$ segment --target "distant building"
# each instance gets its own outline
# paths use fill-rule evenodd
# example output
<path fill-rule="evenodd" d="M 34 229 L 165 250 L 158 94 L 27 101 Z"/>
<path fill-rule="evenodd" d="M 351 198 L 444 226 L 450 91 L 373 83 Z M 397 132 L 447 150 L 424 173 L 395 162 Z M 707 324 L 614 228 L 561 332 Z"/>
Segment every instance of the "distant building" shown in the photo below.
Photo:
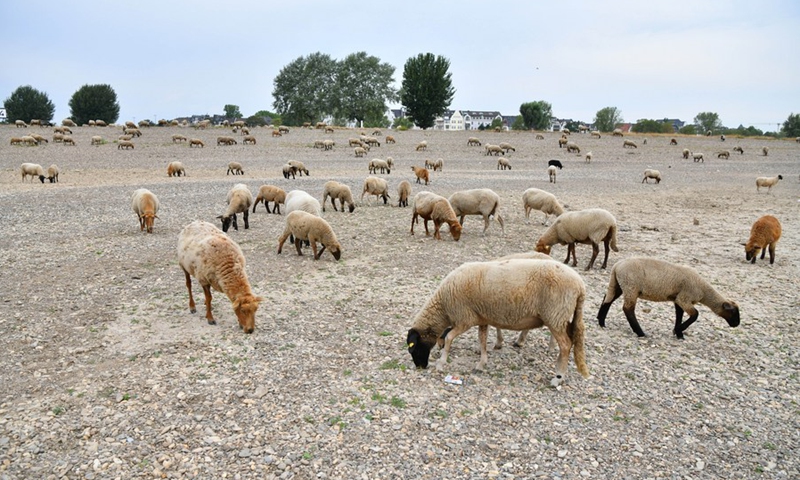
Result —
<path fill-rule="evenodd" d="M 4 122 L 7 120 L 7 116 L 6 109 L 4 108 L 0 108 L 0 122 Z"/>

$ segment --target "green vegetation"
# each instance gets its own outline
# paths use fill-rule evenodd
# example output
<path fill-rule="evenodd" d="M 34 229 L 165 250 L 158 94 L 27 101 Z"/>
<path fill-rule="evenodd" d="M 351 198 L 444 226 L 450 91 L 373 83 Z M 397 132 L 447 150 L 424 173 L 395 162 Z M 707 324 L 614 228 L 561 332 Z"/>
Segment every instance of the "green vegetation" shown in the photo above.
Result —
<path fill-rule="evenodd" d="M 51 122 L 55 111 L 55 106 L 46 94 L 37 90 L 29 85 L 21 86 L 14 90 L 9 97 L 4 100 L 4 107 L 6 110 L 6 115 L 11 123 L 17 120 L 22 120 L 29 124 L 32 119 L 38 119 L 44 122 Z"/>
<path fill-rule="evenodd" d="M 115 123 L 119 117 L 120 106 L 117 100 L 117 96 L 114 90 L 110 85 L 104 84 L 96 85 L 84 85 L 74 93 L 69 102 L 72 120 L 79 125 L 87 123 L 91 120 L 103 120 L 108 124 Z"/>
<path fill-rule="evenodd" d="M 426 53 L 408 59 L 404 67 L 402 86 L 400 93 L 400 99 L 408 115 L 419 128 L 426 129 L 432 127 L 437 116 L 441 116 L 450 105 L 455 94 L 455 90 L 452 85 L 452 75 L 449 71 L 450 61 L 444 57 Z"/>

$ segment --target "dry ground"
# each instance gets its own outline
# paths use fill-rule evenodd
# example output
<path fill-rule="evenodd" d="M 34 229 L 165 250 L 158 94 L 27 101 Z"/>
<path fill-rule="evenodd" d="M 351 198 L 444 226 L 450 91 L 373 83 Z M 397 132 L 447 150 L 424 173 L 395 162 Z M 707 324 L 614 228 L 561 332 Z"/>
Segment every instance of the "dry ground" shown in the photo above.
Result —
<path fill-rule="evenodd" d="M 479 133 L 483 142 L 511 142 L 513 170 L 500 172 L 479 147 L 466 147 L 468 132 L 394 132 L 398 144 L 375 147 L 366 159 L 356 159 L 345 143 L 359 132 L 300 130 L 273 139 L 268 129 L 255 129 L 256 146 L 215 147 L 215 137 L 228 131 L 148 128 L 131 152 L 115 148 L 120 128 L 74 128 L 77 146 L 10 147 L 9 138 L 24 131 L 4 126 L 0 130 L 0 260 L 3 266 L 0 287 L 0 479 L 13 478 L 580 478 L 799 478 L 798 384 L 800 145 L 786 140 L 680 137 L 676 148 L 664 136 L 631 136 L 640 148 L 626 151 L 620 138 L 571 135 L 584 151 L 579 157 L 557 147 L 557 133 L 538 141 L 529 133 Z M 585 381 L 571 365 L 568 382 L 558 391 L 549 387 L 556 354 L 547 350 L 546 332 L 536 332 L 524 348 L 492 351 L 486 372 L 476 374 L 477 332 L 469 332 L 455 341 L 448 372 L 466 377 L 462 387 L 445 384 L 441 371 L 416 371 L 403 342 L 414 315 L 447 273 L 462 263 L 530 250 L 544 229 L 539 214 L 525 220 L 520 195 L 527 187 L 547 188 L 572 209 L 604 207 L 618 218 L 620 253 L 611 253 L 609 268 L 619 259 L 642 254 L 693 266 L 742 309 L 742 326 L 733 330 L 706 308 L 681 342 L 672 337 L 672 305 L 641 302 L 638 311 L 646 339 L 633 335 L 617 301 L 603 330 L 594 320 L 609 278 L 606 270 L 583 271 L 590 249 L 578 246 L 579 270 L 586 283 L 587 357 L 593 376 Z M 325 212 L 343 246 L 343 259 L 298 257 L 292 247 L 275 254 L 284 219 L 260 208 L 251 217 L 251 229 L 228 232 L 243 248 L 253 289 L 264 298 L 253 335 L 241 334 L 227 297 L 215 293 L 216 327 L 188 311 L 188 298 L 175 252 L 178 231 L 194 218 L 216 222 L 231 184 L 242 181 L 254 192 L 265 182 L 319 196 L 325 181 L 333 179 L 349 184 L 358 200 L 369 159 L 391 156 L 398 166 L 387 177 L 396 206 L 396 185 L 427 158 L 445 160 L 426 189 L 447 196 L 462 188 L 491 187 L 503 197 L 504 236 L 495 222 L 484 236 L 480 219 L 469 217 L 460 243 L 409 234 L 411 210 L 363 200 L 353 213 Z M 742 245 L 753 222 L 763 214 L 775 214 L 784 224 L 775 262 L 745 263 Z M 129 203 L 132 190 L 144 186 L 159 196 L 162 205 L 153 235 L 141 233 Z M 24 162 L 60 166 L 59 184 L 21 183 L 18 165 Z M 279 169 L 288 159 L 304 160 L 312 176 L 285 181 Z M 771 193 L 755 191 L 756 176 L 785 176 Z M 204 150 L 170 142 L 173 132 L 206 140 Z M 171 160 L 183 160 L 189 176 L 168 179 L 166 167 Z M 549 183 L 545 166 L 552 157 L 564 162 L 555 185 Z M 641 183 L 644 168 L 659 168 L 665 179 L 658 185 Z M 333 138 L 338 146 L 330 152 L 312 149 L 314 139 Z M 705 152 L 704 164 L 681 159 L 682 148 Z M 230 160 L 244 163 L 245 176 L 224 175 Z M 745 153 L 720 161 L 714 152 L 744 146 Z M 100 134 L 110 143 L 90 147 L 90 136 Z M 430 150 L 416 153 L 415 144 L 426 138 Z M 562 260 L 566 248 L 555 246 L 554 256 Z M 769 157 L 760 156 L 761 145 L 770 145 Z M 593 151 L 593 163 L 583 162 L 585 151 Z"/>

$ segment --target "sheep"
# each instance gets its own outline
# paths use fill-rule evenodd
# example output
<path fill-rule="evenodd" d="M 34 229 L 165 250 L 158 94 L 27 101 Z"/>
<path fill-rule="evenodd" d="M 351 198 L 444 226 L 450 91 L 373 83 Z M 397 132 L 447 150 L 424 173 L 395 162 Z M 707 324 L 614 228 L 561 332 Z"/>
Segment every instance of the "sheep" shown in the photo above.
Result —
<path fill-rule="evenodd" d="M 508 154 L 509 151 L 516 151 L 514 147 L 510 144 L 505 142 L 500 142 L 499 147 L 503 150 L 504 154 Z"/>
<path fill-rule="evenodd" d="M 419 142 L 416 147 L 415 150 L 418 151 L 422 150 L 423 151 L 427 151 L 427 141 L 423 140 L 424 141 Z"/>
<path fill-rule="evenodd" d="M 243 167 L 241 163 L 239 162 L 229 162 L 228 167 L 226 174 L 226 175 L 230 174 L 237 175 L 244 175 Z"/>
<path fill-rule="evenodd" d="M 256 143 L 256 139 L 254 136 L 248 135 L 243 137 L 243 145 L 247 145 L 250 144 L 255 145 Z"/>
<path fill-rule="evenodd" d="M 768 187 L 768 194 L 771 190 L 771 187 L 777 184 L 779 180 L 783 179 L 782 175 L 779 175 L 775 177 L 758 177 L 756 180 L 757 192 L 760 192 L 760 187 Z"/>
<path fill-rule="evenodd" d="M 682 154 L 684 159 L 688 159 L 690 155 L 690 153 L 689 149 L 683 149 L 683 150 Z"/>
<path fill-rule="evenodd" d="M 234 229 L 238 231 L 237 219 L 236 214 L 242 213 L 245 226 L 245 229 L 249 229 L 249 224 L 248 220 L 250 207 L 253 203 L 253 198 L 251 193 L 245 184 L 238 183 L 234 185 L 228 193 L 227 198 L 228 207 L 225 213 L 217 217 L 222 222 L 222 231 L 227 232 L 232 223 Z"/>
<path fill-rule="evenodd" d="M 10 145 L 21 145 L 23 142 L 22 138 L 18 137 L 11 137 L 10 141 Z M 55 138 L 54 141 L 55 143 Z"/>
<path fill-rule="evenodd" d="M 484 220 L 484 226 L 483 233 L 485 234 L 493 217 L 500 225 L 502 234 L 504 234 L 504 220 L 499 211 L 500 196 L 489 188 L 476 189 L 457 191 L 450 196 L 448 200 L 456 216 L 459 217 L 459 222 L 463 228 L 466 215 L 481 215 Z"/>
<path fill-rule="evenodd" d="M 133 136 L 131 135 L 120 135 L 118 138 L 118 140 L 123 141 L 128 141 L 132 140 Z"/>
<path fill-rule="evenodd" d="M 549 215 L 554 215 L 557 217 L 564 213 L 564 208 L 554 195 L 546 191 L 535 188 L 528 188 L 523 194 L 522 199 L 526 218 L 529 218 L 531 210 L 538 210 L 544 213 L 545 216 L 542 224 L 546 226 Z"/>
<path fill-rule="evenodd" d="M 119 140 L 121 141 L 118 141 L 118 149 L 134 149 L 135 147 L 134 143 L 130 141 L 123 140 Z"/>
<path fill-rule="evenodd" d="M 394 167 L 394 161 L 392 157 L 388 157 L 386 158 L 386 162 L 387 164 L 389 169 L 393 169 Z"/>
<path fill-rule="evenodd" d="M 468 146 L 481 146 L 482 144 L 480 140 L 478 138 L 474 137 L 469 137 L 467 143 Z"/>
<path fill-rule="evenodd" d="M 342 183 L 333 180 L 325 183 L 323 191 L 322 210 L 325 211 L 325 204 L 329 196 L 331 199 L 331 203 L 335 211 L 338 211 L 336 205 L 336 200 L 340 200 L 341 210 L 343 213 L 345 209 L 345 203 L 347 203 L 349 212 L 351 213 L 355 210 L 355 205 L 350 187 Z"/>
<path fill-rule="evenodd" d="M 455 242 L 460 239 L 462 228 L 452 207 L 447 199 L 431 192 L 424 191 L 419 193 L 414 197 L 413 208 L 413 213 L 411 225 L 411 235 L 414 235 L 414 226 L 420 216 L 423 220 L 427 237 L 429 235 L 428 224 L 429 219 L 434 221 L 434 239 L 441 240 L 440 231 L 442 223 L 447 223 L 452 237 Z"/>
<path fill-rule="evenodd" d="M 659 171 L 654 169 L 647 169 L 644 171 L 644 175 L 642 183 L 649 183 L 649 179 L 654 179 L 656 184 L 659 184 L 661 180 L 661 175 Z"/>
<path fill-rule="evenodd" d="M 372 135 L 377 136 L 381 136 L 383 135 L 382 131 L 378 129 L 374 129 L 372 133 Z"/>
<path fill-rule="evenodd" d="M 23 183 L 29 174 L 31 178 L 31 184 L 35 178 L 40 179 L 41 183 L 44 183 L 44 171 L 41 165 L 32 163 L 22 163 L 20 167 L 22 178 Z"/>
<path fill-rule="evenodd" d="M 624 140 L 623 144 L 623 148 L 637 148 L 637 147 L 636 143 L 630 140 Z"/>
<path fill-rule="evenodd" d="M 733 148 L 734 153 L 735 152 L 739 152 L 742 156 L 743 154 L 743 148 L 739 146 L 737 146 Z"/>
<path fill-rule="evenodd" d="M 721 135 L 720 136 L 720 140 L 724 142 L 726 139 L 725 135 L 723 134 Z"/>
<path fill-rule="evenodd" d="M 283 125 L 278 127 L 278 131 L 283 134 L 288 134 L 290 131 L 290 129 L 286 126 Z"/>
<path fill-rule="evenodd" d="M 134 191 L 131 198 L 132 209 L 137 215 L 140 225 L 140 231 L 145 231 L 151 234 L 153 231 L 154 219 L 159 218 L 157 214 L 159 207 L 159 201 L 155 194 L 145 188 L 141 188 Z"/>
<path fill-rule="evenodd" d="M 71 136 L 64 136 L 62 140 L 63 145 L 68 145 L 75 146 L 76 144 L 74 140 Z"/>
<path fill-rule="evenodd" d="M 107 124 L 104 120 L 98 119 L 99 120 L 95 120 L 95 126 L 100 127 L 106 127 L 107 125 Z"/>
<path fill-rule="evenodd" d="M 204 148 L 204 143 L 201 139 L 193 138 L 189 140 L 189 147 L 192 148 L 196 146 L 200 148 Z"/>
<path fill-rule="evenodd" d="M 692 155 L 694 162 L 700 162 L 704 163 L 704 157 L 703 153 L 692 153 Z"/>
<path fill-rule="evenodd" d="M 235 138 L 228 136 L 221 136 L 217 137 L 217 146 L 224 145 L 224 146 L 228 146 L 233 145 L 238 143 Z"/>
<path fill-rule="evenodd" d="M 398 186 L 398 196 L 399 198 L 398 207 L 408 207 L 408 198 L 410 197 L 412 190 L 411 184 L 407 181 L 403 179 Z"/>
<path fill-rule="evenodd" d="M 536 134 L 535 137 L 536 140 L 544 140 L 544 136 L 541 134 Z"/>
<path fill-rule="evenodd" d="M 485 153 L 487 156 L 490 155 L 495 155 L 499 156 L 503 153 L 503 149 L 498 145 L 488 144 L 486 144 L 484 148 L 485 148 Z"/>
<path fill-rule="evenodd" d="M 771 215 L 766 215 L 759 218 L 752 226 L 749 240 L 743 244 L 745 246 L 746 260 L 754 264 L 760 250 L 761 252 L 761 259 L 764 259 L 767 249 L 769 249 L 770 259 L 770 264 L 774 263 L 776 245 L 781 236 L 782 231 L 780 222 L 777 218 Z"/>
<path fill-rule="evenodd" d="M 255 213 L 257 205 L 263 201 L 265 207 L 268 213 L 280 214 L 280 204 L 284 204 L 286 197 L 286 192 L 282 189 L 276 186 L 270 185 L 262 185 L 253 204 L 252 212 Z M 270 211 L 269 203 L 270 201 L 274 202 L 273 209 L 274 210 Z"/>
<path fill-rule="evenodd" d="M 623 133 L 621 129 L 619 128 L 613 129 L 612 136 L 617 136 L 622 137 L 623 135 Z"/>
<path fill-rule="evenodd" d="M 102 137 L 100 136 L 92 136 L 91 139 L 91 145 L 102 145 L 104 142 Z"/>
<path fill-rule="evenodd" d="M 380 173 L 386 173 L 390 174 L 391 169 L 387 161 L 380 159 L 372 159 L 368 165 L 368 169 L 369 173 L 373 174 L 377 174 L 380 169 Z"/>
<path fill-rule="evenodd" d="M 26 135 L 21 137 L 20 141 L 28 146 L 37 146 L 39 143 L 34 137 L 29 135 Z M 68 137 L 70 141 L 72 141 L 72 137 Z M 74 141 L 72 144 L 74 145 Z"/>
<path fill-rule="evenodd" d="M 59 183 L 59 169 L 56 164 L 52 164 L 47 171 L 47 179 L 52 183 Z M 40 176 L 40 180 L 43 184 L 43 180 Z"/>
<path fill-rule="evenodd" d="M 348 146 L 351 147 L 358 146 L 362 146 L 362 143 L 360 139 L 354 138 L 349 138 L 348 141 Z"/>
<path fill-rule="evenodd" d="M 282 172 L 285 179 L 289 179 L 289 175 L 290 176 L 294 179 L 296 178 L 296 168 L 290 164 L 286 163 L 282 168 Z"/>
<path fill-rule="evenodd" d="M 549 182 L 552 183 L 556 183 L 557 169 L 557 167 L 553 165 L 548 166 Z"/>
<path fill-rule="evenodd" d="M 390 197 L 388 187 L 388 183 L 384 179 L 377 177 L 367 177 L 364 182 L 361 198 L 362 203 L 365 194 L 375 195 L 378 198 L 383 198 L 384 204 L 387 204 L 388 200 Z"/>
<path fill-rule="evenodd" d="M 726 150 L 724 151 L 718 152 L 717 157 L 720 158 L 729 159 L 730 155 L 730 152 Z"/>
<path fill-rule="evenodd" d="M 264 299 L 253 294 L 245 270 L 245 258 L 240 248 L 235 242 L 213 225 L 204 221 L 196 220 L 182 229 L 179 235 L 177 251 L 179 264 L 184 272 L 186 285 L 189 295 L 189 307 L 191 313 L 197 313 L 191 287 L 191 276 L 195 277 L 203 288 L 205 300 L 206 312 L 205 317 L 209 325 L 215 325 L 211 307 L 212 296 L 211 288 L 227 295 L 231 302 L 240 327 L 246 334 L 251 334 L 255 327 L 255 314 L 259 304 Z"/>
<path fill-rule="evenodd" d="M 762 152 L 763 156 L 768 156 L 769 150 L 770 149 L 766 146 L 762 147 Z"/>
<path fill-rule="evenodd" d="M 186 176 L 185 168 L 182 162 L 177 161 L 173 161 L 168 164 L 167 173 L 169 178 L 175 176 L 180 177 L 181 175 Z"/>
<path fill-rule="evenodd" d="M 45 143 L 49 143 L 49 142 L 46 138 L 39 134 L 32 133 L 30 136 L 34 138 L 37 142 L 38 144 Z"/>
<path fill-rule="evenodd" d="M 231 123 L 231 125 L 235 128 L 243 128 L 247 126 L 246 122 L 243 120 L 238 120 Z"/>
<path fill-rule="evenodd" d="M 274 137 L 281 137 L 282 135 L 282 133 L 277 129 L 273 129 L 271 134 L 273 138 Z"/>
<path fill-rule="evenodd" d="M 62 125 L 66 127 L 76 127 L 77 125 L 74 121 L 68 118 L 62 120 Z"/>
<path fill-rule="evenodd" d="M 487 363 L 486 341 L 489 325 L 499 329 L 524 330 L 546 326 L 559 346 L 555 377 L 551 381 L 551 385 L 558 386 L 566 376 L 570 350 L 574 349 L 574 357 L 577 370 L 586 378 L 590 374 L 585 360 L 584 339 L 583 306 L 586 296 L 586 287 L 580 276 L 571 269 L 551 260 L 518 258 L 498 261 L 465 263 L 448 274 L 420 311 L 416 315 L 407 336 L 408 349 L 417 368 L 427 368 L 431 349 L 436 344 L 443 345 L 442 353 L 436 365 L 437 370 L 443 370 L 446 366 L 452 342 L 458 335 L 477 325 L 479 329 L 481 356 L 476 368 L 481 371 Z"/>
<path fill-rule="evenodd" d="M 425 181 L 425 185 L 428 185 L 429 181 L 429 171 L 423 167 L 411 166 L 411 169 L 414 173 L 416 177 L 416 183 L 420 184 L 422 179 Z"/>
<path fill-rule="evenodd" d="M 293 236 L 295 245 L 298 255 L 302 256 L 301 242 L 305 240 L 309 242 L 312 249 L 314 260 L 319 260 L 326 247 L 337 261 L 341 258 L 342 249 L 329 223 L 320 217 L 301 210 L 296 210 L 287 214 L 285 230 L 279 238 L 279 243 L 277 253 L 281 255 L 283 245 L 290 236 Z M 321 243 L 321 249 L 317 251 L 317 242 Z"/>
<path fill-rule="evenodd" d="M 388 144 L 395 144 L 396 142 L 396 141 L 395 137 L 391 135 L 387 135 L 385 138 L 385 143 Z"/>
<path fill-rule="evenodd" d="M 614 216 L 606 210 L 595 208 L 586 210 L 562 213 L 555 221 L 542 235 L 537 242 L 535 250 L 542 253 L 550 254 L 551 246 L 557 243 L 561 245 L 568 245 L 568 252 L 564 264 L 568 263 L 571 255 L 573 260 L 572 266 L 577 266 L 577 260 L 575 254 L 575 243 L 591 244 L 593 249 L 592 256 L 586 268 L 587 271 L 591 269 L 599 252 L 599 243 L 603 241 L 605 254 L 603 263 L 601 268 L 606 269 L 609 250 L 618 251 L 616 240 L 617 225 Z"/>
<path fill-rule="evenodd" d="M 147 119 L 145 119 L 138 122 L 138 126 L 141 128 L 149 128 L 151 125 L 150 121 Z"/>
<path fill-rule="evenodd" d="M 587 153 L 585 157 L 585 163 L 591 163 L 593 156 L 592 152 L 591 151 Z"/>
<path fill-rule="evenodd" d="M 580 149 L 577 144 L 576 144 L 572 142 L 568 142 L 566 145 L 567 152 L 570 153 L 580 153 Z"/>
<path fill-rule="evenodd" d="M 134 129 L 136 128 L 136 124 L 134 122 L 130 121 L 126 121 L 123 128 L 125 129 L 126 128 Z"/>
<path fill-rule="evenodd" d="M 30 122 L 30 126 L 36 126 L 43 127 L 43 125 L 41 119 L 31 119 Z"/>
<path fill-rule="evenodd" d="M 671 138 L 669 144 L 677 146 L 678 144 L 677 140 L 675 138 Z"/>
<path fill-rule="evenodd" d="M 138 128 L 126 128 L 128 129 L 123 129 L 124 133 L 131 135 L 134 137 L 139 137 L 143 134 L 141 132 Z"/>
<path fill-rule="evenodd" d="M 306 176 L 309 176 L 309 171 L 306 167 L 303 162 L 298 161 L 294 160 L 291 160 L 287 162 L 287 164 L 292 166 L 295 170 L 302 177 L 304 172 Z"/>
<path fill-rule="evenodd" d="M 434 171 L 438 171 L 437 170 L 441 171 L 443 167 L 443 159 L 440 158 L 436 160 L 425 159 L 425 168 L 429 168 Z"/>
<path fill-rule="evenodd" d="M 592 131 L 590 135 L 594 138 L 601 138 L 601 135 L 599 131 Z"/>
<path fill-rule="evenodd" d="M 548 166 L 554 166 L 558 168 L 559 169 L 563 169 L 563 165 L 562 164 L 559 160 L 553 159 L 552 159 L 548 161 Z"/>
<path fill-rule="evenodd" d="M 28 128 L 28 126 L 26 122 L 22 120 L 16 120 L 15 122 L 16 128 Z"/>
<path fill-rule="evenodd" d="M 354 153 L 355 157 L 360 158 L 365 156 L 367 152 L 367 150 L 363 147 L 354 147 Z"/>
<path fill-rule="evenodd" d="M 335 141 L 329 139 L 325 139 L 322 143 L 323 143 L 323 150 L 332 150 L 335 145 Z"/>
<path fill-rule="evenodd" d="M 363 140 L 367 145 L 371 146 L 375 146 L 379 147 L 381 146 L 379 141 L 375 138 L 371 137 L 367 137 Z"/>
<path fill-rule="evenodd" d="M 599 325 L 605 328 L 605 320 L 611 304 L 620 296 L 624 295 L 623 311 L 633 331 L 640 337 L 645 336 L 637 320 L 635 313 L 636 302 L 639 298 L 657 302 L 671 302 L 675 304 L 676 318 L 673 332 L 678 339 L 683 339 L 685 330 L 698 318 L 699 312 L 693 307 L 698 303 L 705 305 L 718 315 L 726 320 L 731 327 L 737 327 L 740 322 L 739 308 L 737 304 L 724 298 L 695 270 L 689 267 L 670 263 L 662 260 L 644 257 L 634 257 L 619 261 L 613 266 L 606 295 L 597 315 Z M 690 316 L 685 322 L 681 322 L 684 311 Z"/>

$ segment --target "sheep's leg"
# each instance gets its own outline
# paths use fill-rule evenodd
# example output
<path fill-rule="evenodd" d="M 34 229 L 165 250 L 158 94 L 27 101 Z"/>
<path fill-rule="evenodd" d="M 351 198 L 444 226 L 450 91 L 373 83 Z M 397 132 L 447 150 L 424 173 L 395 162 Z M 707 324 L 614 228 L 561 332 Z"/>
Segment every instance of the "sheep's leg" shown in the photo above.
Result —
<path fill-rule="evenodd" d="M 234 230 L 238 231 L 237 216 L 236 214 L 233 214 L 232 223 Z"/>
<path fill-rule="evenodd" d="M 434 221 L 434 239 L 439 240 L 441 240 L 440 230 L 441 226 L 441 223 L 435 220 Z"/>
<path fill-rule="evenodd" d="M 774 242 L 769 245 L 770 263 L 771 264 L 775 263 L 774 262 L 775 254 L 775 249 L 776 245 L 775 242 Z"/>
<path fill-rule="evenodd" d="M 196 307 L 194 299 L 192 293 L 191 278 L 189 273 L 182 267 L 183 271 L 184 271 L 185 275 L 186 286 L 188 291 L 189 297 L 189 305 L 191 313 L 196 313 Z"/>
<path fill-rule="evenodd" d="M 502 329 L 498 328 L 496 328 L 496 340 L 495 344 L 493 348 L 495 350 L 501 350 L 504 342 L 502 331 Z"/>
<path fill-rule="evenodd" d="M 247 209 L 245 209 L 243 213 L 243 217 L 245 226 L 245 229 L 249 229 L 249 223 L 248 219 L 249 215 L 249 210 Z"/>
<path fill-rule="evenodd" d="M 209 325 L 215 325 L 216 323 L 213 317 L 211 307 L 211 302 L 212 298 L 211 289 L 210 285 L 203 285 L 203 289 L 205 298 L 206 314 L 205 316 Z"/>
<path fill-rule="evenodd" d="M 592 256 L 586 268 L 586 271 L 590 270 L 593 266 L 594 263 L 599 253 L 599 245 L 596 243 L 592 241 L 591 243 L 592 247 Z M 605 269 L 605 265 L 604 263 L 604 267 Z"/>
<path fill-rule="evenodd" d="M 680 321 L 684 310 L 676 304 L 676 326 L 674 332 L 678 339 L 684 339 L 683 333 L 688 327 L 696 321 L 699 315 L 698 311 L 692 307 L 685 309 L 686 313 L 689 314 L 689 318 L 681 324 Z M 678 312 L 680 308 L 680 316 Z"/>
<path fill-rule="evenodd" d="M 426 218 L 424 218 L 424 224 L 426 235 L 427 236 L 429 236 L 430 235 L 428 227 L 428 221 L 430 221 Z"/>
<path fill-rule="evenodd" d="M 513 344 L 514 347 L 519 348 L 523 346 L 526 340 L 529 330 L 521 330 Z"/>
<path fill-rule="evenodd" d="M 569 264 L 569 260 L 570 260 L 572 254 L 572 250 L 571 248 L 572 244 L 568 244 L 567 247 L 567 256 L 563 263 L 565 264 Z"/>
<path fill-rule="evenodd" d="M 317 249 L 317 244 L 316 239 L 313 239 L 309 237 L 309 241 L 312 249 L 312 253 L 314 260 L 318 260 L 321 255 L 322 251 L 321 250 L 318 254 Z"/>
<path fill-rule="evenodd" d="M 298 255 L 301 256 L 303 255 L 301 247 L 302 240 L 300 238 L 296 237 L 295 236 L 294 242 Z"/>
<path fill-rule="evenodd" d="M 623 306 L 623 311 L 628 321 L 630 326 L 634 332 L 640 337 L 644 337 L 646 336 L 639 324 L 635 315 L 636 299 L 630 301 L 626 298 L 625 302 Z"/>
<path fill-rule="evenodd" d="M 450 349 L 452 342 L 454 338 L 462 333 L 470 327 L 465 328 L 462 326 L 457 326 L 450 329 L 444 339 L 444 344 L 440 358 L 437 362 L 436 366 L 437 370 L 441 371 L 445 368 L 449 354 Z"/>
<path fill-rule="evenodd" d="M 566 331 L 556 332 L 551 331 L 552 336 L 558 344 L 559 348 L 559 352 L 556 363 L 556 375 L 551 381 L 551 386 L 558 387 L 566 377 L 569 360 L 570 351 L 572 346 L 572 341 Z"/>
<path fill-rule="evenodd" d="M 264 205 L 267 211 L 267 213 L 273 213 L 270 211 L 269 204 L 269 203 L 266 199 L 264 202 Z M 272 208 L 276 209 L 277 207 L 277 202 L 275 202 L 275 206 Z M 254 213 L 255 211 L 255 206 L 254 208 Z"/>
<path fill-rule="evenodd" d="M 411 227 L 411 232 L 410 230 L 411 235 L 414 235 L 414 226 L 416 222 L 418 214 L 415 212 L 414 213 L 412 216 Z"/>
<path fill-rule="evenodd" d="M 767 252 L 767 248 L 762 248 L 761 251 L 761 260 L 764 260 L 765 256 Z"/>
<path fill-rule="evenodd" d="M 482 372 L 488 360 L 487 345 L 488 329 L 488 325 L 479 325 L 480 360 L 475 369 Z"/>
<path fill-rule="evenodd" d="M 610 250 L 611 232 L 609 232 L 609 233 L 604 240 L 604 259 L 603 263 L 601 267 L 602 269 L 606 269 L 609 252 Z"/>
<path fill-rule="evenodd" d="M 606 303 L 602 303 L 597 315 L 598 322 L 600 327 L 605 327 L 605 321 L 609 310 L 613 302 L 617 299 L 622 295 L 622 291 L 618 284 L 616 285 L 614 295 L 612 299 Z"/>
<path fill-rule="evenodd" d="M 276 200 L 273 205 L 273 213 L 280 214 L 281 214 L 279 206 L 279 202 Z"/>

